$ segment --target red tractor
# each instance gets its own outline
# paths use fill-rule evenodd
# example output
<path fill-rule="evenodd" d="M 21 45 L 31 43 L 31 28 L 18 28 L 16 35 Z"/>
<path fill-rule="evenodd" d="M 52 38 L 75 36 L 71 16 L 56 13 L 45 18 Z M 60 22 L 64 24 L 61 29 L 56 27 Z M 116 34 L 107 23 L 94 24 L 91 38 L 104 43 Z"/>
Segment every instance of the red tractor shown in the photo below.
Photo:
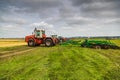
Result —
<path fill-rule="evenodd" d="M 34 34 L 32 35 L 27 36 L 26 35 L 25 40 L 28 44 L 28 46 L 39 46 L 41 44 L 46 44 L 44 45 L 48 47 L 56 45 L 58 43 L 56 41 L 58 40 L 55 38 L 50 37 L 46 37 L 45 32 L 45 30 L 39 30 L 36 28 L 35 27 Z"/>

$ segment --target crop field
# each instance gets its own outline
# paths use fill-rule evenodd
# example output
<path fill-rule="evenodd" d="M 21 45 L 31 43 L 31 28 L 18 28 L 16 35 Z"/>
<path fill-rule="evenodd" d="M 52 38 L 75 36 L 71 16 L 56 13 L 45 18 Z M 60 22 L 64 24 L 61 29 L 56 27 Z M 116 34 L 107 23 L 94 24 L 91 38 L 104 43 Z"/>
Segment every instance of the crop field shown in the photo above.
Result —
<path fill-rule="evenodd" d="M 106 49 L 108 50 L 103 49 L 99 49 L 83 48 L 79 46 L 65 46 L 57 45 L 53 47 L 40 47 L 42 46 L 34 47 L 28 47 L 24 41 L 25 40 L 17 40 L 15 45 L 0 47 L 0 80 L 119 80 L 120 78 L 120 51 L 119 49 L 113 50 L 115 49 Z M 120 46 L 120 40 L 118 39 L 114 40 L 112 40 L 110 41 Z M 7 45 L 12 44 L 8 42 L 10 41 L 9 40 L 5 40 L 9 43 Z M 23 43 L 25 44 L 18 45 L 16 44 L 19 43 Z M 4 41 L 0 40 L 0 43 L 4 42 Z M 13 42 L 15 41 L 14 39 Z"/>
<path fill-rule="evenodd" d="M 23 40 L 25 39 L 0 39 L 0 47 L 8 47 L 15 46 L 26 45 L 25 41 Z"/>

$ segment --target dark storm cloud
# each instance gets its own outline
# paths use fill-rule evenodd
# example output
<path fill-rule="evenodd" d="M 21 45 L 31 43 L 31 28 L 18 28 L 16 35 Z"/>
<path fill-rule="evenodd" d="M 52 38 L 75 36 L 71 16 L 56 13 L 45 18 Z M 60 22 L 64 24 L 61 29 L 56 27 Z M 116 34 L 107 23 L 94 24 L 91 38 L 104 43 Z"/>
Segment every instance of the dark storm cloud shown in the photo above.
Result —
<path fill-rule="evenodd" d="M 9 7 L 14 7 L 17 9 L 14 11 L 18 12 L 22 12 L 23 14 L 23 12 L 30 13 L 39 13 L 41 10 L 41 12 L 47 9 L 48 11 L 49 8 L 53 8 L 58 7 L 63 4 L 59 1 L 61 0 L 1 0 L 0 3 L 1 4 L 3 5 L 0 6 L 1 8 L 1 10 L 5 10 L 7 7 L 9 10 Z"/>
<path fill-rule="evenodd" d="M 87 18 L 85 17 L 99 18 L 97 17 L 102 18 L 111 18 L 118 17 L 120 16 L 119 12 L 120 12 L 119 6 L 120 2 L 120 0 L 67 0 L 63 1 L 59 0 L 0 0 L 0 9 L 4 11 L 8 11 L 8 13 L 10 13 L 10 10 L 14 10 L 12 11 L 18 13 L 23 13 L 30 14 L 34 13 L 38 15 L 39 15 L 40 18 L 48 18 L 52 17 L 53 21 L 53 22 L 57 20 L 55 19 L 57 18 L 53 18 L 57 16 L 57 17 L 59 20 L 56 21 L 59 21 L 63 20 L 65 23 L 73 25 L 76 24 L 85 24 L 90 22 L 90 21 L 83 19 L 78 19 L 77 17 L 81 16 Z M 72 21 L 71 18 L 74 17 L 74 18 Z"/>
<path fill-rule="evenodd" d="M 79 6 L 83 4 L 91 3 L 93 0 L 71 0 L 73 5 L 75 6 Z"/>
<path fill-rule="evenodd" d="M 77 14 L 75 9 L 71 8 L 73 7 L 68 7 L 62 6 L 64 7 L 60 8 L 59 13 L 60 11 L 60 17 L 65 18 L 73 17 L 73 16 Z"/>
<path fill-rule="evenodd" d="M 45 18 L 52 17 L 57 14 L 58 14 L 58 8 L 63 5 L 62 4 L 61 0 L 0 0 L 0 5 L 1 3 L 0 7 L 0 11 L 1 9 L 0 13 L 4 12 L 3 14 L 3 16 L 5 12 L 6 13 L 8 14 L 9 12 L 12 16 L 12 13 L 10 13 L 12 11 L 13 13 L 20 14 L 24 14 L 28 15 L 31 14 L 35 15 L 39 15 L 40 18 Z"/>
<path fill-rule="evenodd" d="M 120 0 L 70 0 L 72 1 L 72 5 L 76 7 L 79 7 L 80 11 L 81 12 L 83 16 L 94 17 L 104 17 L 102 18 L 107 17 L 116 17 L 120 16 L 119 12 L 120 14 L 120 8 L 119 10 L 120 4 Z"/>
<path fill-rule="evenodd" d="M 83 4 L 90 4 L 94 2 L 99 2 L 106 3 L 111 2 L 116 3 L 120 3 L 120 0 L 71 0 L 72 4 L 75 6 L 79 6 Z"/>
<path fill-rule="evenodd" d="M 3 7 L 10 6 L 15 6 L 19 8 L 23 8 L 26 7 L 35 9 L 35 8 L 39 9 L 37 8 L 49 8 L 53 7 L 58 6 L 61 4 L 60 1 L 61 0 L 0 0 L 1 7 L 5 6 Z"/>

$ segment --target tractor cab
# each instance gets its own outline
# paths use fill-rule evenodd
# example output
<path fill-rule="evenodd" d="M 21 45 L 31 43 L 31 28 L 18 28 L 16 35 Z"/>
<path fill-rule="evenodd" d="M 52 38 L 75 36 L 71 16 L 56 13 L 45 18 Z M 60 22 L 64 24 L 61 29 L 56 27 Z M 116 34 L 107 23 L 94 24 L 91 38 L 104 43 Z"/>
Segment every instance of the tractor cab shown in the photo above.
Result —
<path fill-rule="evenodd" d="M 34 32 L 35 38 L 42 38 L 46 37 L 45 32 L 45 30 L 40 30 L 35 28 Z"/>

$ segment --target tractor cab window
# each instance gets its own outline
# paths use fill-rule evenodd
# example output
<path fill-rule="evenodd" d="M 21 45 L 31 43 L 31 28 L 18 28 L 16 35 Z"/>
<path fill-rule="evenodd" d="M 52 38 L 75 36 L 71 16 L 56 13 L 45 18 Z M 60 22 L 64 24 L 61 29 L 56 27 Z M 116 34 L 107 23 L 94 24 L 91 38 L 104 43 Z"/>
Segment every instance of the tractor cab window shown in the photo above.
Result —
<path fill-rule="evenodd" d="M 37 36 L 40 36 L 40 31 L 38 31 L 36 32 Z"/>
<path fill-rule="evenodd" d="M 45 31 L 42 31 L 42 34 L 45 34 Z"/>

